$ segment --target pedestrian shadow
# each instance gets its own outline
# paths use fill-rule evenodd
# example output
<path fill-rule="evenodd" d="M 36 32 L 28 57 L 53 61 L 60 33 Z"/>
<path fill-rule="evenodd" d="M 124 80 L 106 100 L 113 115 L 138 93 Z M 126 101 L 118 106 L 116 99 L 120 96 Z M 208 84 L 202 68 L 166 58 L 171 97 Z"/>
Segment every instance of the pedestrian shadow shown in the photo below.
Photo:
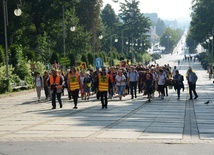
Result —
<path fill-rule="evenodd" d="M 38 104 L 50 102 L 47 100 L 41 100 L 39 101 L 35 100 L 31 100 L 33 101 L 28 101 L 18 104 L 19 105 L 23 105 L 34 104 Z"/>

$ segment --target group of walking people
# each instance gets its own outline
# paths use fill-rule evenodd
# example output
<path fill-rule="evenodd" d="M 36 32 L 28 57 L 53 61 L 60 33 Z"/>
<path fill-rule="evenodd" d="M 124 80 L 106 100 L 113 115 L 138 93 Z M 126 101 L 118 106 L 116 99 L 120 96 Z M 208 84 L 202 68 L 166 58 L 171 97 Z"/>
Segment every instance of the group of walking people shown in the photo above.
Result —
<path fill-rule="evenodd" d="M 168 65 L 161 66 L 157 65 L 143 66 L 142 65 L 125 67 L 116 66 L 107 68 L 107 67 L 98 68 L 94 71 L 90 69 L 84 72 L 82 71 L 78 71 L 73 67 L 69 68 L 64 76 L 61 71 L 53 70 L 52 69 L 51 73 L 45 72 L 43 77 L 38 73 L 35 79 L 35 84 L 37 92 L 38 100 L 42 99 L 41 98 L 41 88 L 44 87 L 46 99 L 50 99 L 52 102 L 52 109 L 56 109 L 56 97 L 58 101 L 61 109 L 63 106 L 61 97 L 64 93 L 64 89 L 67 89 L 68 93 L 68 98 L 69 100 L 73 99 L 74 105 L 73 109 L 78 109 L 78 99 L 86 100 L 90 99 L 91 94 L 96 94 L 96 98 L 101 101 L 101 109 L 108 109 L 108 99 L 112 99 L 116 93 L 121 101 L 123 97 L 130 94 L 131 99 L 137 98 L 137 94 L 147 95 L 148 101 L 149 103 L 154 98 L 154 94 L 157 90 L 159 99 L 164 99 L 165 96 L 168 96 L 168 88 L 174 87 L 177 92 L 177 99 L 180 99 L 180 94 L 182 87 L 184 90 L 184 83 L 183 85 L 184 77 L 179 72 L 175 65 L 173 69 Z M 189 90 L 190 100 L 193 99 L 192 91 L 194 94 L 194 99 L 195 99 L 199 98 L 195 90 L 196 88 L 197 75 L 193 72 L 191 66 L 187 72 L 186 77 L 189 86 Z"/>

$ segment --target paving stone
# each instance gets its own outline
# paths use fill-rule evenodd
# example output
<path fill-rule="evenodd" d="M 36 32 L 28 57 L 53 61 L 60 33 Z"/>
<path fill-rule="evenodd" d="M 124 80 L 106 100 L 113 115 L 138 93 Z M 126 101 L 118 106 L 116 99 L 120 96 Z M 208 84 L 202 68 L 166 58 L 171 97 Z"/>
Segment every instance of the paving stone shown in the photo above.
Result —
<path fill-rule="evenodd" d="M 108 131 L 104 132 L 96 137 L 98 138 L 102 138 L 111 139 L 111 138 L 118 139 L 136 139 L 143 133 L 141 132 L 133 132 L 123 131 L 125 132 L 119 131 Z"/>
<path fill-rule="evenodd" d="M 182 133 L 144 133 L 139 137 L 137 138 L 140 139 L 182 139 L 182 135 L 183 137 Z"/>
<path fill-rule="evenodd" d="M 89 136 L 95 132 L 91 132 L 85 131 L 87 132 L 79 131 L 75 131 L 77 132 L 71 131 L 61 131 L 61 132 L 50 134 L 45 137 L 54 138 L 52 137 L 61 138 L 59 137 L 66 138 L 85 138 Z"/>

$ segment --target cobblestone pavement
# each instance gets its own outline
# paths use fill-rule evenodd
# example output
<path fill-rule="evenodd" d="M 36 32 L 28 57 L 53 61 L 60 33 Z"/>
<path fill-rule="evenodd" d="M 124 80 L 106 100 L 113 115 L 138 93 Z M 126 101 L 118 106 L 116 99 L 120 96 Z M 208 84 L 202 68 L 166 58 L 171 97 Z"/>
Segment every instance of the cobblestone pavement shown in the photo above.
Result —
<path fill-rule="evenodd" d="M 78 141 L 111 142 L 131 142 L 154 143 L 214 143 L 214 125 L 213 82 L 209 80 L 207 72 L 203 70 L 199 62 L 186 62 L 182 61 L 183 55 L 168 55 L 164 57 L 164 61 L 161 60 L 157 63 L 168 63 L 172 66 L 177 64 L 179 58 L 182 62 L 179 68 L 181 74 L 185 75 L 187 68 L 190 66 L 195 70 L 198 76 L 197 91 L 199 98 L 189 102 L 188 89 L 185 79 L 185 90 L 181 94 L 180 100 L 177 100 L 176 92 L 172 89 L 169 89 L 169 95 L 162 100 L 158 98 L 156 93 L 154 99 L 149 103 L 144 95 L 138 94 L 138 98 L 131 99 L 130 95 L 124 97 L 121 102 L 116 96 L 111 100 L 109 100 L 109 108 L 106 110 L 101 110 L 101 102 L 96 100 L 92 95 L 89 101 L 79 101 L 78 110 L 73 110 L 73 103 L 67 99 L 67 95 L 63 96 L 63 107 L 61 110 L 58 105 L 57 110 L 51 110 L 51 102 L 43 99 L 38 103 L 35 91 L 27 91 L 11 95 L 0 97 L 0 141 Z M 206 105 L 203 103 L 210 100 L 210 104 Z"/>

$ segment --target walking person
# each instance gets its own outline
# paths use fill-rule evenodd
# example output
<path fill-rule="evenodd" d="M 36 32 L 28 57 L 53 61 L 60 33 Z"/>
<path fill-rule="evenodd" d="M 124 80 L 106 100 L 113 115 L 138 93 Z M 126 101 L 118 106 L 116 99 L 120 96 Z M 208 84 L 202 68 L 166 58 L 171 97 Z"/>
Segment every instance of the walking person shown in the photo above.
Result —
<path fill-rule="evenodd" d="M 98 80 L 97 82 L 98 78 L 98 74 L 100 73 L 99 67 L 97 67 L 95 71 L 94 71 L 92 75 L 93 81 L 93 86 L 94 92 L 96 95 L 97 100 L 99 100 L 100 96 L 98 89 Z"/>
<path fill-rule="evenodd" d="M 143 84 L 144 72 L 143 71 L 139 71 L 138 85 L 138 92 L 139 94 L 142 93 L 143 89 Z"/>
<path fill-rule="evenodd" d="M 106 68 L 102 68 L 102 72 L 98 74 L 98 81 L 97 79 L 98 85 L 98 89 L 101 100 L 102 105 L 102 109 L 105 109 L 103 108 L 107 109 L 108 107 L 108 103 L 107 92 L 109 91 L 109 87 L 111 80 L 110 82 L 110 78 L 109 74 L 106 73 Z"/>
<path fill-rule="evenodd" d="M 193 100 L 193 98 L 192 92 L 193 92 L 195 97 L 194 98 L 195 99 L 199 98 L 198 97 L 196 90 L 196 83 L 198 78 L 195 72 L 194 73 L 192 69 L 190 66 L 187 72 L 187 79 L 189 87 L 189 93 L 190 97 L 189 100 Z"/>
<path fill-rule="evenodd" d="M 90 93 L 91 89 L 92 79 L 89 75 L 89 72 L 86 72 L 85 77 L 83 81 L 84 96 L 85 97 L 84 100 L 87 100 L 85 99 L 89 100 Z"/>
<path fill-rule="evenodd" d="M 209 80 L 211 80 L 213 75 L 213 69 L 212 65 L 209 65 L 208 68 L 208 70 L 207 70 L 209 74 Z"/>
<path fill-rule="evenodd" d="M 109 99 L 112 99 L 114 95 L 115 91 L 115 79 L 116 75 L 115 70 L 113 67 L 111 67 L 108 73 L 110 77 L 110 82 L 111 80 L 109 91 Z"/>
<path fill-rule="evenodd" d="M 161 99 L 164 99 L 164 89 L 167 77 L 166 78 L 166 74 L 163 73 L 165 72 L 161 69 L 160 68 L 159 73 L 157 77 L 158 90 L 160 93 L 160 94 Z"/>
<path fill-rule="evenodd" d="M 137 72 L 133 66 L 132 65 L 131 70 L 128 75 L 128 81 L 131 91 L 131 99 L 135 98 L 134 97 L 134 95 L 136 99 L 137 97 L 137 84 L 139 76 L 138 72 Z"/>
<path fill-rule="evenodd" d="M 80 87 L 81 99 L 84 100 L 85 93 L 84 88 L 84 82 L 85 76 L 82 70 L 80 73 Z"/>
<path fill-rule="evenodd" d="M 68 87 L 68 81 L 67 83 L 68 79 L 68 75 L 70 74 L 70 69 L 67 69 L 67 72 L 65 76 L 64 77 L 64 82 L 65 80 L 64 86 L 67 90 L 68 95 L 68 99 L 71 100 L 71 95 L 70 91 Z"/>
<path fill-rule="evenodd" d="M 143 88 L 145 89 L 146 93 L 148 96 L 148 102 L 151 102 L 152 95 L 154 91 L 154 85 L 153 80 L 150 74 L 147 73 L 146 76 L 146 80 L 144 82 Z"/>
<path fill-rule="evenodd" d="M 39 72 L 38 72 L 36 77 L 34 81 L 34 82 L 36 89 L 38 100 L 39 102 L 41 99 L 41 91 L 43 87 L 43 79 L 40 74 Z"/>
<path fill-rule="evenodd" d="M 79 74 L 73 66 L 71 69 L 70 75 L 69 73 L 68 78 L 68 79 L 67 83 L 68 81 L 68 86 L 71 93 L 72 99 L 73 97 L 74 105 L 73 109 L 78 109 L 77 105 L 78 101 L 78 99 L 80 87 L 81 83 L 80 85 L 80 78 Z"/>
<path fill-rule="evenodd" d="M 57 74 L 57 71 L 56 70 L 52 70 L 52 74 L 49 78 L 47 82 L 48 84 L 49 86 L 50 84 L 51 95 L 52 105 L 52 109 L 56 109 L 56 96 L 59 103 L 61 109 L 62 107 L 62 99 L 61 101 L 62 86 L 63 80 L 61 76 Z"/>
<path fill-rule="evenodd" d="M 179 101 L 180 97 L 180 91 L 182 87 L 183 89 L 183 81 L 184 79 L 182 75 L 178 73 L 180 72 L 177 70 L 176 69 L 175 74 L 173 77 L 173 81 L 174 79 L 176 81 L 176 85 L 174 86 L 177 91 L 177 94 L 178 98 L 177 98 Z"/>
<path fill-rule="evenodd" d="M 46 71 L 45 70 L 43 77 L 43 83 L 45 95 L 46 98 L 45 98 L 47 101 L 50 96 L 49 93 L 50 95 L 49 91 L 49 88 L 47 82 L 47 81 L 49 78 L 49 73 Z"/>
<path fill-rule="evenodd" d="M 122 72 L 122 70 L 118 70 L 118 73 L 115 78 L 116 82 L 117 90 L 118 96 L 119 94 L 119 98 L 121 101 L 123 94 L 124 96 L 124 91 L 126 83 L 126 79 Z"/>

